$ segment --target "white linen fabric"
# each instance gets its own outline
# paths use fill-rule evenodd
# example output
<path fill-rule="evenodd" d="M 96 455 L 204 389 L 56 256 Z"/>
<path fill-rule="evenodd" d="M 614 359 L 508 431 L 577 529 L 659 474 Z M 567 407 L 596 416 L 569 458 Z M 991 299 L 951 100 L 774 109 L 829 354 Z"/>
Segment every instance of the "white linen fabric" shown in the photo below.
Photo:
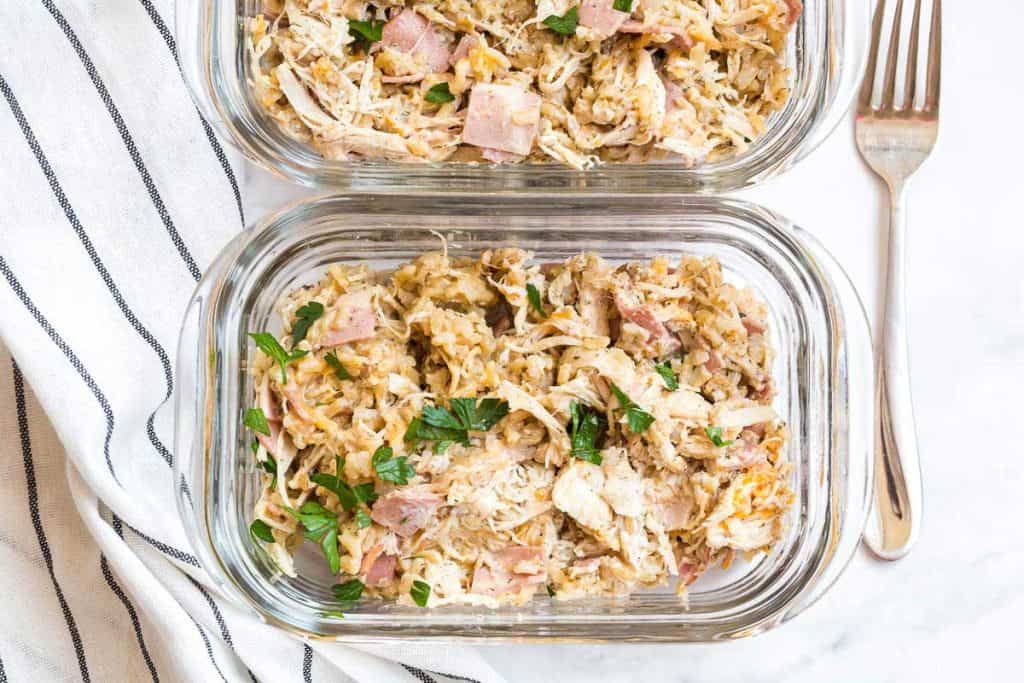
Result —
<path fill-rule="evenodd" d="M 0 203 L 0 341 L 0 431 L 0 506 L 5 522 L 0 533 L 0 566 L 8 600 L 0 624 L 0 681 L 398 681 L 501 680 L 472 648 L 410 643 L 357 648 L 333 643 L 305 642 L 272 628 L 220 598 L 197 563 L 179 524 L 172 491 L 172 395 L 175 347 L 184 307 L 206 265 L 245 222 L 236 174 L 241 162 L 222 146 L 190 100 L 178 69 L 172 33 L 172 0 L 6 0 L 0 3 L 0 22 L 8 28 L 0 45 Z"/>

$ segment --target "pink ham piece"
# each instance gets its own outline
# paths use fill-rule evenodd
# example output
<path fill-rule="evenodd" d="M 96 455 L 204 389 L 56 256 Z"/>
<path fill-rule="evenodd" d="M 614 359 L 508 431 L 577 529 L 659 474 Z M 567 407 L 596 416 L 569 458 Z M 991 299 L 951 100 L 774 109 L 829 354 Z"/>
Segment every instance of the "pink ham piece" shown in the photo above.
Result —
<path fill-rule="evenodd" d="M 394 576 L 397 557 L 383 552 L 384 548 L 382 544 L 377 544 L 364 555 L 360 568 L 360 573 L 364 575 L 364 584 L 371 586 L 377 586 L 391 581 Z"/>
<path fill-rule="evenodd" d="M 494 163 L 501 163 L 514 160 L 521 158 L 519 155 L 495 149 L 483 148 L 481 154 L 483 158 Z"/>
<path fill-rule="evenodd" d="M 479 43 L 479 37 L 466 34 L 462 36 L 450 58 L 449 63 L 453 68 L 462 59 L 468 56 L 470 50 L 474 48 Z"/>
<path fill-rule="evenodd" d="M 725 366 L 719 353 L 715 350 L 711 350 L 709 353 L 709 359 L 704 364 L 705 369 L 709 372 L 713 372 Z"/>
<path fill-rule="evenodd" d="M 679 576 L 679 580 L 686 585 L 692 584 L 705 570 L 706 566 L 693 563 L 686 559 L 682 559 L 678 566 Z"/>
<path fill-rule="evenodd" d="M 617 32 L 622 25 L 629 19 L 630 13 L 625 12 L 614 9 L 613 4 L 614 0 L 583 0 L 579 6 L 579 23 L 586 27 L 590 28 L 603 37 L 609 37 Z"/>
<path fill-rule="evenodd" d="M 269 379 L 265 379 L 261 387 L 259 397 L 259 405 L 266 418 L 270 433 L 267 435 L 257 432 L 256 437 L 263 447 L 269 453 L 277 460 L 290 460 L 294 455 L 294 449 L 290 444 L 290 440 L 286 437 L 282 438 L 282 416 L 277 399 L 270 387 Z"/>
<path fill-rule="evenodd" d="M 633 20 L 629 20 L 624 22 L 619 29 L 620 32 L 626 33 L 649 34 L 666 34 L 674 36 L 670 44 L 679 49 L 690 49 L 693 45 L 693 41 L 687 30 L 683 27 L 663 24 L 647 24 Z"/>
<path fill-rule="evenodd" d="M 788 9 L 787 18 L 787 22 L 791 27 L 798 20 L 803 8 L 802 0 L 786 0 L 787 9 Z"/>
<path fill-rule="evenodd" d="M 399 536 L 406 538 L 412 535 L 418 530 L 424 528 L 437 509 L 444 501 L 443 497 L 423 487 L 403 487 L 383 496 L 373 505 L 371 517 L 374 521 L 386 527 Z"/>
<path fill-rule="evenodd" d="M 546 571 L 544 567 L 544 552 L 541 546 L 510 546 L 487 557 L 484 564 L 479 565 L 474 572 L 471 592 L 478 594 L 495 596 L 544 583 L 546 579 Z"/>
<path fill-rule="evenodd" d="M 679 339 L 669 331 L 661 321 L 657 319 L 652 310 L 646 306 L 631 306 L 622 295 L 616 295 L 615 300 L 616 306 L 622 318 L 644 328 L 649 334 L 648 341 L 662 356 L 678 349 L 682 345 Z"/>
<path fill-rule="evenodd" d="M 476 146 L 526 156 L 532 150 L 539 123 L 541 98 L 536 94 L 511 85 L 478 84 L 472 89 L 463 134 L 463 142 Z"/>
<path fill-rule="evenodd" d="M 413 56 L 420 61 L 432 72 L 442 72 L 448 69 L 450 55 L 449 46 L 445 39 L 427 19 L 413 10 L 404 9 L 386 23 L 382 32 L 382 44 Z"/>
<path fill-rule="evenodd" d="M 373 337 L 378 320 L 372 301 L 372 291 L 367 288 L 341 295 L 332 307 L 333 322 L 321 335 L 314 348 L 329 347 Z"/>
<path fill-rule="evenodd" d="M 662 82 L 664 86 L 666 95 L 665 101 L 666 105 L 666 113 L 671 113 L 680 107 L 676 104 L 683 95 L 683 90 L 673 79 L 662 77 Z M 675 272 L 673 268 L 671 272 Z"/>
<path fill-rule="evenodd" d="M 763 334 L 767 329 L 766 325 L 761 321 L 755 319 L 748 316 L 746 316 L 740 319 L 742 324 L 749 334 Z"/>

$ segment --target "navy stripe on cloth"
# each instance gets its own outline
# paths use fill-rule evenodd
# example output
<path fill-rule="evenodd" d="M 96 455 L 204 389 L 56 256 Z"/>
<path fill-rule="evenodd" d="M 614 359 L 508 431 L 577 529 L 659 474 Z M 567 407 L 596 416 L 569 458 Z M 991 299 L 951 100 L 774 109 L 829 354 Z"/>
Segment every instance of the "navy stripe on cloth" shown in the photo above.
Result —
<path fill-rule="evenodd" d="M 206 651 L 211 662 L 214 668 L 224 683 L 228 683 L 216 661 L 211 642 L 199 622 L 189 615 L 190 618 L 197 629 L 204 642 Z"/>
<path fill-rule="evenodd" d="M 2 657 L 0 657 L 0 683 L 8 683 L 8 679 L 6 673 L 3 663 Z"/>
<path fill-rule="evenodd" d="M 185 574 L 186 577 L 195 588 L 200 592 L 210 608 L 219 626 L 221 637 L 231 650 L 234 652 L 234 648 L 233 641 L 226 623 L 216 603 L 205 589 L 205 588 L 189 575 Z M 254 683 L 257 681 L 251 671 L 248 671 L 250 677 Z"/>
<path fill-rule="evenodd" d="M 437 681 L 426 672 L 417 668 L 402 664 L 402 667 L 415 678 L 422 683 L 437 683 Z"/>
<path fill-rule="evenodd" d="M 60 349 L 93 394 L 100 405 L 106 419 L 106 431 L 103 450 L 107 466 L 115 482 L 121 485 L 113 466 L 109 449 L 114 427 L 114 417 L 110 405 L 105 396 L 77 356 L 33 303 L 7 264 L 5 259 L 0 255 L 0 273 L 4 276 L 12 290 L 29 312 L 50 338 L 53 343 Z M 6 85 L 0 75 L 0 90 Z"/>
<path fill-rule="evenodd" d="M 29 429 L 23 377 L 16 363 L 12 362 L 12 367 L 18 427 L 23 456 L 23 461 L 28 491 L 28 500 L 31 519 L 43 557 L 75 651 L 82 680 L 87 683 L 90 679 L 83 643 L 72 612 L 66 600 L 62 589 L 55 573 L 52 554 L 43 528 L 39 506 L 38 493 Z"/>
<path fill-rule="evenodd" d="M 304 643 L 303 646 L 303 653 L 302 674 L 304 683 L 312 683 L 313 650 L 309 645 Z"/>
<path fill-rule="evenodd" d="M 173 243 L 193 278 L 198 281 L 202 275 L 200 271 L 174 224 L 125 122 L 87 52 L 64 16 L 51 0 L 41 0 L 43 5 L 53 17 L 64 33 L 83 65 L 113 121 L 152 201 Z"/>
<path fill-rule="evenodd" d="M 34 155 L 58 203 L 94 266 L 121 312 L 136 332 L 151 348 L 157 356 L 163 368 L 165 387 L 165 394 L 163 399 L 149 415 L 147 421 L 147 434 L 154 447 L 169 466 L 173 466 L 173 456 L 156 435 L 154 421 L 156 412 L 171 396 L 173 389 L 173 378 L 170 360 L 166 352 L 150 331 L 144 326 L 127 303 L 106 267 L 102 261 L 64 192 L 54 170 L 49 162 L 11 89 L 8 85 L 4 90 L 4 94 L 27 143 Z"/>
<path fill-rule="evenodd" d="M 193 555 L 168 545 L 162 542 L 152 538 L 138 530 L 131 525 L 127 525 L 131 531 L 144 541 L 162 553 L 178 561 L 200 569 L 199 561 Z"/>
<path fill-rule="evenodd" d="M 233 170 L 223 148 L 210 125 L 197 107 L 196 111 L 212 149 L 227 177 L 232 189 L 238 209 L 242 227 L 245 228 L 245 216 L 239 187 Z M 177 48 L 173 35 L 155 8 L 149 0 L 139 0 L 171 52 L 180 74 L 181 68 Z"/>
<path fill-rule="evenodd" d="M 101 570 L 105 580 L 111 589 L 125 608 L 130 618 L 139 648 L 154 683 L 159 683 L 159 677 L 155 665 L 146 645 L 137 611 L 124 591 L 117 582 L 113 575 L 106 557 L 101 554 L 100 559 Z"/>

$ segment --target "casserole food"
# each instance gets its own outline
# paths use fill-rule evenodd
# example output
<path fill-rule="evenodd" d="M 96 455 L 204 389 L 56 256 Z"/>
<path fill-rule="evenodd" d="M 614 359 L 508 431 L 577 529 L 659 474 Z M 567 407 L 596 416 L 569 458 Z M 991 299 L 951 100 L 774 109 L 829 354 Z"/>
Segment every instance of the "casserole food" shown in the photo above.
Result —
<path fill-rule="evenodd" d="M 247 157 L 285 178 L 311 186 L 389 190 L 574 190 L 630 192 L 726 191 L 759 182 L 791 166 L 819 143 L 843 115 L 859 81 L 870 10 L 865 3 L 842 0 L 807 0 L 785 51 L 790 93 L 783 107 L 765 119 L 763 133 L 749 145 L 737 136 L 733 144 L 747 147 L 743 151 L 690 168 L 692 164 L 678 160 L 634 163 L 627 159 L 582 171 L 555 163 L 471 164 L 444 162 L 413 164 L 393 161 L 349 160 L 325 160 L 316 150 L 284 133 L 254 95 L 250 83 L 259 81 L 248 55 L 250 19 L 261 12 L 262 0 L 176 0 L 176 34 L 183 73 L 200 110 L 224 138 L 232 141 Z"/>
<path fill-rule="evenodd" d="M 783 106 L 789 94 L 785 52 L 787 38 L 803 7 L 799 0 L 707 0 L 703 4 L 681 0 L 546 0 L 537 3 L 508 0 L 438 0 L 414 3 L 335 3 L 325 0 L 265 0 L 263 11 L 249 20 L 246 41 L 254 97 L 287 134 L 310 144 L 328 160 L 386 159 L 409 162 L 443 161 L 555 161 L 583 170 L 603 161 L 642 161 L 672 159 L 688 167 L 744 151 L 763 131 L 767 117 Z"/>
<path fill-rule="evenodd" d="M 867 507 L 870 476 L 871 395 L 870 346 L 866 323 L 853 289 L 833 261 L 813 240 L 768 211 L 738 201 L 674 197 L 668 209 L 653 208 L 640 198 L 583 199 L 462 196 L 355 197 L 342 195 L 297 204 L 235 239 L 208 270 L 186 315 L 180 348 L 176 424 L 176 467 L 183 483 L 178 496 L 180 511 L 198 558 L 226 595 L 268 621 L 301 633 L 355 640 L 395 637 L 472 638 L 484 637 L 667 640 L 708 640 L 750 635 L 792 617 L 808 606 L 833 582 L 857 546 Z M 519 248 L 534 251 L 540 261 L 558 261 L 583 251 L 597 253 L 614 265 L 660 256 L 676 261 L 683 252 L 717 259 L 728 281 L 751 288 L 767 305 L 767 321 L 778 354 L 774 364 L 777 394 L 772 404 L 791 432 L 787 452 L 792 468 L 793 512 L 773 549 L 750 565 L 737 563 L 727 571 L 713 571 L 691 586 L 685 608 L 671 589 L 641 591 L 625 597 L 594 596 L 574 601 L 536 599 L 519 606 L 482 607 L 452 604 L 437 610 L 364 599 L 337 618 L 332 577 L 319 550 L 308 542 L 296 558 L 297 577 L 285 575 L 249 538 L 252 511 L 264 487 L 250 450 L 251 434 L 242 424 L 257 388 L 248 367 L 257 360 L 246 334 L 257 329 L 281 333 L 274 308 L 282 293 L 316 282 L 328 264 L 344 263 L 388 270 L 438 245 L 431 228 L 443 234 L 452 257 L 476 257 L 488 249 Z"/>
<path fill-rule="evenodd" d="M 286 576 L 297 577 L 293 559 L 305 537 L 318 543 L 347 603 L 364 595 L 424 606 L 523 604 L 545 587 L 550 598 L 564 600 L 621 595 L 671 582 L 680 596 L 708 569 L 770 549 L 782 534 L 784 515 L 792 499 L 785 449 L 788 431 L 771 406 L 774 390 L 767 310 L 751 291 L 724 282 L 717 259 L 689 257 L 624 263 L 614 268 L 599 255 L 583 253 L 539 265 L 522 248 L 487 249 L 476 258 L 450 256 L 445 245 L 384 273 L 360 265 L 333 264 L 316 284 L 286 292 L 278 306 L 285 333 L 250 332 L 259 350 L 251 364 L 256 393 L 246 415 L 256 462 L 265 472 L 250 534 Z"/>

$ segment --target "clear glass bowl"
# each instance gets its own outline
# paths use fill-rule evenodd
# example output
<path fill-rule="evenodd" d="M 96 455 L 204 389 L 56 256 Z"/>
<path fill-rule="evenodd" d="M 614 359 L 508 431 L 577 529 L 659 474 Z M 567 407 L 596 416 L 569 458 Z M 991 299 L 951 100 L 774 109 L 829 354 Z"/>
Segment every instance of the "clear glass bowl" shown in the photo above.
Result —
<path fill-rule="evenodd" d="M 843 116 L 858 85 L 864 60 L 870 3 L 859 0 L 804 0 L 804 10 L 792 36 L 787 56 L 793 74 L 791 96 L 785 107 L 770 118 L 767 130 L 744 154 L 691 169 L 677 163 L 611 164 L 582 172 L 553 163 L 535 163 L 515 165 L 470 165 L 463 163 L 415 164 L 378 161 L 325 161 L 311 148 L 284 135 L 254 99 L 248 84 L 249 63 L 245 55 L 246 17 L 256 14 L 260 0 L 176 0 L 176 37 L 182 71 L 199 108 L 224 139 L 231 140 L 244 155 L 277 175 L 308 186 L 349 190 L 386 191 L 426 190 L 435 191 L 509 191 L 686 192 L 721 193 L 760 182 L 791 167 L 825 138 Z"/>
<path fill-rule="evenodd" d="M 364 642 L 389 638 L 700 641 L 749 636 L 793 617 L 815 601 L 836 579 L 858 545 L 868 505 L 871 459 L 873 374 L 868 326 L 856 292 L 837 264 L 814 239 L 771 211 L 736 200 L 672 196 L 657 204 L 636 196 L 590 198 L 451 195 L 384 197 L 341 195 L 306 201 L 285 209 L 230 242 L 204 276 L 188 309 L 181 336 L 176 403 L 176 475 L 179 510 L 199 560 L 226 595 L 264 620 L 302 634 Z M 718 257 L 729 279 L 755 288 L 771 308 L 771 328 L 778 355 L 773 371 L 779 391 L 775 407 L 791 428 L 790 457 L 796 498 L 784 537 L 771 552 L 750 563 L 737 562 L 730 571 L 712 571 L 691 587 L 688 607 L 669 589 L 644 591 L 627 598 L 561 602 L 540 595 L 526 606 L 495 609 L 456 607 L 420 609 L 365 599 L 342 620 L 322 615 L 335 608 L 329 588 L 334 583 L 312 543 L 298 557 L 299 578 L 282 577 L 249 539 L 248 528 L 260 485 L 241 418 L 254 393 L 247 365 L 253 351 L 245 332 L 274 328 L 274 304 L 282 292 L 316 280 L 331 262 L 365 263 L 386 270 L 440 244 L 433 230 L 447 236 L 452 254 L 471 255 L 491 247 L 514 246 L 534 250 L 540 260 L 561 259 L 585 249 L 596 252 L 613 262 L 686 252 Z"/>

